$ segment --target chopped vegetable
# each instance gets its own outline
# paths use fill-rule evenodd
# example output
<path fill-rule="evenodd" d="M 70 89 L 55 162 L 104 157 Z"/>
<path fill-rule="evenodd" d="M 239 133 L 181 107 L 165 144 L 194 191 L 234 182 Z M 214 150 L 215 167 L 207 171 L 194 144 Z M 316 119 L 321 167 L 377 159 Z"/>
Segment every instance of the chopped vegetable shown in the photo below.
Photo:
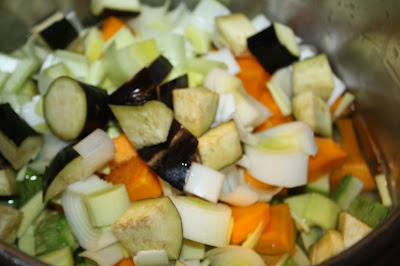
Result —
<path fill-rule="evenodd" d="M 104 41 L 107 41 L 108 40 L 123 27 L 126 27 L 126 24 L 115 16 L 109 16 L 103 23 L 102 30 L 102 34 Z"/>
<path fill-rule="evenodd" d="M 232 233 L 231 238 L 231 244 L 236 245 L 242 243 L 247 237 L 251 233 L 255 231 L 260 222 L 262 222 L 262 231 L 266 228 L 269 222 L 270 212 L 270 205 L 267 203 L 256 203 L 248 207 L 231 207 L 232 211 L 232 216 L 234 220 L 234 224 Z"/>
<path fill-rule="evenodd" d="M 255 248 L 256 251 L 264 254 L 271 255 L 275 255 L 285 253 L 290 253 L 294 251 L 296 240 L 296 232 L 293 221 L 291 217 L 289 209 L 289 204 L 282 204 L 274 205 L 270 207 L 270 220 L 258 243 Z"/>

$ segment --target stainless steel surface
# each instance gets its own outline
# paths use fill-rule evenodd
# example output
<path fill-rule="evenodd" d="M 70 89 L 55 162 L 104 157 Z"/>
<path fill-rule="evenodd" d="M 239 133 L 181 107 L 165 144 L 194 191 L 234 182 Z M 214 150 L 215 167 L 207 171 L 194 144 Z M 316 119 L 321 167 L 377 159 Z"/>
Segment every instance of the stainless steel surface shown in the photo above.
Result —
<path fill-rule="evenodd" d="M 262 1 L 255 0 L 220 0 L 225 4 L 231 7 L 233 11 L 245 11 L 251 17 L 260 12 L 264 12 L 270 19 L 279 21 L 290 25 L 305 42 L 312 43 L 328 55 L 333 68 L 351 89 L 357 90 L 358 111 L 362 114 L 369 129 L 383 155 L 383 167 L 389 176 L 396 205 L 398 205 L 400 186 L 400 119 L 397 117 L 400 113 L 400 1 L 396 0 L 269 0 Z M 53 10 L 59 8 L 65 11 L 75 9 L 82 20 L 87 24 L 93 21 L 93 17 L 89 16 L 87 5 L 90 0 L 70 0 L 66 1 L 56 0 L 37 0 L 33 1 L 15 0 L 0 0 L 0 50 L 11 50 L 24 41 L 25 28 L 30 26 L 36 21 Z M 400 233 L 400 210 L 396 207 L 387 221 L 360 243 L 331 262 L 341 264 L 352 261 L 352 258 L 364 258 L 365 263 L 368 259 L 381 254 L 387 246 L 387 242 L 396 238 Z M 193 0 L 187 0 L 188 6 L 194 6 L 197 1 Z M 159 0 L 150 0 L 152 4 L 163 3 Z M 374 250 L 366 249 L 368 245 L 376 246 Z M 171 1 L 175 4 L 181 1 Z"/>

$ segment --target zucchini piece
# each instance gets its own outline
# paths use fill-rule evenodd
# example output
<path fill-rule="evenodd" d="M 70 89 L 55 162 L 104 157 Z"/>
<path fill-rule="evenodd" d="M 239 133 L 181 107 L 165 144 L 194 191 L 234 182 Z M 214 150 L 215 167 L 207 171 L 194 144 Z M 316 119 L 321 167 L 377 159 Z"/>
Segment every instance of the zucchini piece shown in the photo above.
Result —
<path fill-rule="evenodd" d="M 83 197 L 88 213 L 91 223 L 95 227 L 101 227 L 110 225 L 114 222 L 128 209 L 130 205 L 130 201 L 125 186 L 120 184 L 102 190 L 96 191 L 92 193 L 84 195 Z"/>
<path fill-rule="evenodd" d="M 320 54 L 320 55 L 301 61 L 293 63 L 293 72 L 292 74 L 293 92 L 295 96 L 304 92 L 311 91 L 325 101 L 329 101 L 328 100 L 334 88 L 334 83 L 332 71 L 329 64 L 328 60 L 325 54 Z"/>
<path fill-rule="evenodd" d="M 202 243 L 186 239 L 183 239 L 183 243 L 181 252 L 180 257 L 181 260 L 192 260 L 197 259 L 201 260 L 205 258 L 205 245 Z"/>
<path fill-rule="evenodd" d="M 343 210 L 347 210 L 351 204 L 354 199 L 360 194 L 364 186 L 364 184 L 361 180 L 356 177 L 352 175 L 347 175 L 341 179 L 339 183 L 333 192 L 332 197 L 332 198 Z"/>
<path fill-rule="evenodd" d="M 139 251 L 133 259 L 135 265 L 142 266 L 150 266 L 154 265 L 161 266 L 169 266 L 171 265 L 166 252 L 163 248 L 162 250 L 147 250 Z"/>
<path fill-rule="evenodd" d="M 125 13 L 128 14 L 136 14 L 140 12 L 140 4 L 139 0 L 93 0 L 90 7 L 93 14 L 97 16 L 101 14 L 106 10 L 118 11 L 119 12 L 123 14 Z"/>
<path fill-rule="evenodd" d="M 305 190 L 311 192 L 315 192 L 323 194 L 321 195 L 329 196 L 330 192 L 330 186 L 329 173 L 328 175 L 324 175 L 324 176 L 310 183 L 309 183 L 305 186 Z"/>
<path fill-rule="evenodd" d="M 306 232 L 300 232 L 300 236 L 301 242 L 307 252 L 309 252 L 309 248 L 321 238 L 323 234 L 322 230 L 319 227 L 315 226 L 316 227 L 311 227 L 308 233 Z"/>
<path fill-rule="evenodd" d="M 43 178 L 42 176 L 37 174 L 33 171 L 31 169 L 23 167 L 18 173 L 17 184 L 20 196 L 19 200 L 19 204 L 22 206 L 23 205 L 27 202 L 38 192 L 43 190 Z"/>
<path fill-rule="evenodd" d="M 264 69 L 270 73 L 274 72 L 278 69 L 289 65 L 298 60 L 300 53 L 293 30 L 285 25 L 275 22 L 270 26 L 247 39 L 247 44 L 250 51 L 258 60 L 264 68 Z"/>
<path fill-rule="evenodd" d="M 297 95 L 292 98 L 293 113 L 296 119 L 302 121 L 306 122 L 310 125 L 314 132 L 322 136 L 326 137 L 330 137 L 332 134 L 332 122 L 329 105 L 312 91 L 308 91 Z"/>
<path fill-rule="evenodd" d="M 40 151 L 43 141 L 42 137 L 31 128 L 11 107 L 9 103 L 0 104 L 0 152 L 11 164 L 15 169 L 19 169 L 35 156 Z"/>
<path fill-rule="evenodd" d="M 175 89 L 182 88 L 187 88 L 189 84 L 188 81 L 188 76 L 189 75 L 185 74 L 178 77 L 159 86 L 159 100 L 165 104 L 170 108 L 173 109 L 172 91 Z"/>
<path fill-rule="evenodd" d="M 268 89 L 273 97 L 283 115 L 288 115 L 292 114 L 292 106 L 291 102 L 292 94 L 292 79 L 291 77 L 292 71 L 290 67 L 285 67 L 274 72 L 267 84 Z"/>
<path fill-rule="evenodd" d="M 339 214 L 341 209 L 334 201 L 318 193 L 310 193 L 310 197 L 307 205 L 304 211 L 304 218 L 312 224 L 317 225 L 326 230 L 332 229 L 336 228 L 338 221 Z"/>
<path fill-rule="evenodd" d="M 240 13 L 235 13 L 225 16 L 220 16 L 215 19 L 218 30 L 222 37 L 229 46 L 230 50 L 233 51 L 235 56 L 239 56 L 246 52 L 247 48 L 247 38 L 253 35 L 257 32 L 255 28 L 250 21 L 244 14 Z"/>
<path fill-rule="evenodd" d="M 109 105 L 112 111 L 119 123 L 123 131 L 127 136 L 130 141 L 135 148 L 139 149 L 146 146 L 150 146 L 166 142 L 173 119 L 173 111 L 160 101 L 149 101 L 140 106 L 135 106 Z"/>
<path fill-rule="evenodd" d="M 35 244 L 35 254 L 40 256 L 57 250 L 67 246 L 71 248 L 71 251 L 75 251 L 79 246 L 78 242 L 76 241 L 72 232 L 64 216 L 60 214 L 54 214 L 46 217 L 41 221 L 37 225 L 34 232 Z"/>
<path fill-rule="evenodd" d="M 47 92 L 43 98 L 43 106 L 44 116 L 47 124 L 54 134 L 65 140 L 73 140 L 87 135 L 97 128 L 104 128 L 108 120 L 109 114 L 109 109 L 107 105 L 108 96 L 106 91 L 80 82 L 68 77 L 63 77 L 58 78 L 52 82 Z"/>
<path fill-rule="evenodd" d="M 236 265 L 243 265 L 262 266 L 266 265 L 261 256 L 252 249 L 240 246 L 230 245 L 231 246 L 214 248 L 206 252 L 206 258 L 210 261 L 212 266 Z"/>
<path fill-rule="evenodd" d="M 83 175 L 82 163 L 83 159 L 76 150 L 74 150 L 72 145 L 66 147 L 59 151 L 50 164 L 46 169 L 43 178 L 44 197 L 44 201 L 46 202 L 53 198 L 63 191 L 68 185 L 73 183 L 79 180 Z"/>
<path fill-rule="evenodd" d="M 379 174 L 375 176 L 375 180 L 377 185 L 377 187 L 383 206 L 387 207 L 391 207 L 392 205 L 392 198 L 391 198 L 388 186 L 388 183 L 384 174 Z"/>
<path fill-rule="evenodd" d="M 38 38 L 43 44 L 52 49 L 65 49 L 70 44 L 77 38 L 79 34 L 77 30 L 71 22 L 66 18 L 62 12 L 58 11 L 47 18 L 38 24 L 33 27 L 30 31 L 33 35 L 37 36 Z"/>
<path fill-rule="evenodd" d="M 208 131 L 198 139 L 198 151 L 202 164 L 215 170 L 219 170 L 235 162 L 241 158 L 243 154 L 238 131 L 236 127 L 235 122 L 232 120 L 211 129 Z"/>
<path fill-rule="evenodd" d="M 218 94 L 205 88 L 199 87 L 197 88 L 192 88 L 173 90 L 172 95 L 175 119 L 190 131 L 195 137 L 199 137 L 209 129 L 214 120 L 218 105 Z"/>
<path fill-rule="evenodd" d="M 345 250 L 346 249 L 350 247 L 359 241 L 372 231 L 374 229 L 357 219 L 353 216 L 345 212 L 342 212 L 339 217 L 339 223 L 338 228 L 340 232 L 341 230 L 344 246 Z"/>
<path fill-rule="evenodd" d="M 139 155 L 153 170 L 153 171 L 169 184 L 178 190 L 183 191 L 195 153 L 199 141 L 185 128 L 181 124 L 175 120 L 173 120 L 168 136 L 167 141 L 158 145 L 150 146 L 137 150 Z"/>
<path fill-rule="evenodd" d="M 23 213 L 23 217 L 20 225 L 17 232 L 17 237 L 19 237 L 23 235 L 28 228 L 29 226 L 45 207 L 46 204 L 43 201 L 43 192 L 39 191 L 27 202 L 19 209 Z"/>
<path fill-rule="evenodd" d="M 160 250 L 165 249 L 169 260 L 173 260 L 178 259 L 181 250 L 183 238 L 182 223 L 181 218 L 177 209 L 169 197 L 161 197 L 151 199 L 137 200 L 112 224 L 113 231 L 116 236 L 127 249 L 131 256 L 135 256 L 139 251 L 148 250 Z"/>
<path fill-rule="evenodd" d="M 358 195 L 351 204 L 347 211 L 350 214 L 364 223 L 373 228 L 377 227 L 386 217 L 389 213 L 389 209 L 378 202 L 361 195 Z"/>
<path fill-rule="evenodd" d="M 0 196 L 8 196 L 15 195 L 18 193 L 18 189 L 16 179 L 16 175 L 15 171 L 12 167 L 5 159 L 0 152 Z"/>
<path fill-rule="evenodd" d="M 62 248 L 40 256 L 36 258 L 50 265 L 74 266 L 73 255 L 71 250 L 72 249 L 68 246 Z"/>
<path fill-rule="evenodd" d="M 311 265 L 321 264 L 320 263 L 339 253 L 344 250 L 343 240 L 341 234 L 336 230 L 331 229 L 324 234 L 317 242 L 310 247 L 309 258 L 310 256 Z"/>
<path fill-rule="evenodd" d="M 17 232 L 20 225 L 23 217 L 23 213 L 20 211 L 12 207 L 1 204 L 0 205 L 0 239 L 10 244 L 14 243 L 17 237 Z"/>

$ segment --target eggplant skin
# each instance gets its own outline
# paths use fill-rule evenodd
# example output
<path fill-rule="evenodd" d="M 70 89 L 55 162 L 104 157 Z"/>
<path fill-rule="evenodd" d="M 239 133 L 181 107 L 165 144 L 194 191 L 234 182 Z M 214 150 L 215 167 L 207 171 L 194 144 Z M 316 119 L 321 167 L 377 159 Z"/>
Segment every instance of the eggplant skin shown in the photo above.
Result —
<path fill-rule="evenodd" d="M 101 89 L 87 84 L 81 83 L 80 84 L 85 91 L 87 103 L 87 111 L 86 122 L 84 127 L 80 135 L 80 139 L 86 136 L 98 128 L 105 128 L 107 124 L 108 119 L 112 117 L 112 113 L 108 106 L 108 95 L 106 91 Z"/>
<path fill-rule="evenodd" d="M 40 32 L 41 36 L 52 49 L 64 49 L 74 40 L 79 36 L 77 31 L 65 17 L 63 19 L 54 23 Z"/>
<path fill-rule="evenodd" d="M 171 63 L 165 57 L 161 55 L 156 59 L 151 64 L 148 69 L 149 73 L 154 85 L 158 85 L 159 84 L 165 79 L 172 69 L 173 67 Z"/>
<path fill-rule="evenodd" d="M 6 160 L 2 154 L 0 152 L 0 171 L 4 169 L 6 169 L 10 167 L 11 167 L 10 163 Z"/>
<path fill-rule="evenodd" d="M 57 177 L 60 172 L 71 162 L 76 158 L 80 156 L 78 152 L 73 149 L 73 146 L 77 143 L 73 143 L 60 150 L 47 167 L 43 176 L 43 193 L 45 196 L 50 185 Z"/>
<path fill-rule="evenodd" d="M 38 136 L 39 134 L 35 131 L 14 111 L 9 103 L 0 104 L 0 130 L 8 138 L 18 146 L 20 146 L 25 139 L 30 136 Z"/>
<path fill-rule="evenodd" d="M 172 123 L 169 133 L 167 141 L 157 145 L 146 147 L 138 150 L 139 155 L 152 169 L 155 173 L 172 186 L 182 192 L 189 173 L 190 167 L 197 149 L 198 143 L 197 139 L 185 128 L 177 121 L 175 119 Z"/>
<path fill-rule="evenodd" d="M 157 100 L 157 92 L 156 87 L 153 83 L 150 73 L 147 68 L 143 68 L 140 72 L 135 75 L 132 79 L 124 84 L 113 93 L 109 97 L 109 103 L 115 105 L 131 105 L 135 106 L 142 105 L 149 101 L 153 100 Z"/>
<path fill-rule="evenodd" d="M 187 73 L 174 79 L 159 86 L 159 100 L 165 104 L 170 108 L 173 109 L 172 90 L 180 88 L 186 88 L 189 86 Z"/>
<path fill-rule="evenodd" d="M 256 57 L 266 71 L 270 73 L 274 72 L 278 69 L 289 65 L 294 62 L 298 60 L 298 57 L 291 54 L 285 46 L 280 43 L 278 39 L 277 34 L 273 25 L 248 38 L 247 43 L 248 48 L 252 54 Z"/>

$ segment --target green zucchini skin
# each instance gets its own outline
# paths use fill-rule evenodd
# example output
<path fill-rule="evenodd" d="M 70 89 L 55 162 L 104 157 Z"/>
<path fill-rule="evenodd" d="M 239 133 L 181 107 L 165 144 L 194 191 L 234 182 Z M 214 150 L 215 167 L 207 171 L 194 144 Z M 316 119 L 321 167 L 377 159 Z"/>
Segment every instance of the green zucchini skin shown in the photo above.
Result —
<path fill-rule="evenodd" d="M 180 88 L 186 88 L 189 86 L 187 73 L 174 79 L 159 86 L 159 100 L 166 104 L 169 108 L 173 109 L 172 90 Z"/>
<path fill-rule="evenodd" d="M 25 139 L 30 136 L 38 136 L 39 134 L 35 131 L 14 111 L 9 103 L 0 104 L 0 131 L 8 138 L 18 146 L 20 146 Z"/>
<path fill-rule="evenodd" d="M 290 53 L 285 46 L 280 43 L 277 37 L 277 31 L 276 33 L 275 28 L 272 24 L 271 26 L 248 38 L 247 40 L 247 44 L 250 51 L 258 60 L 266 71 L 270 73 L 274 72 L 278 69 L 289 65 L 294 62 L 298 60 L 298 57 Z"/>
<path fill-rule="evenodd" d="M 76 158 L 80 156 L 77 151 L 76 152 L 73 148 L 74 143 L 72 144 L 67 146 L 58 152 L 57 154 L 46 168 L 45 172 L 43 176 L 43 193 L 45 196 L 50 185 L 57 177 L 60 172 L 71 162 Z"/>
<path fill-rule="evenodd" d="M 169 60 L 165 58 L 165 57 L 161 55 L 156 59 L 151 64 L 148 69 L 149 73 L 154 85 L 158 85 L 159 84 L 165 79 L 172 69 L 173 67 Z"/>
<path fill-rule="evenodd" d="M 74 40 L 79 36 L 77 31 L 65 17 L 59 21 L 55 22 L 51 25 L 43 30 L 39 33 L 41 36 L 52 49 L 64 49 Z"/>
<path fill-rule="evenodd" d="M 181 191 L 183 191 L 183 189 L 189 174 L 190 167 L 197 149 L 198 141 L 188 130 L 181 125 L 178 121 L 174 120 L 171 126 L 167 141 L 160 144 L 143 148 L 138 150 L 139 156 L 151 167 L 153 171 L 172 186 Z"/>
<path fill-rule="evenodd" d="M 143 68 L 140 72 L 135 75 L 132 79 L 124 84 L 113 93 L 109 96 L 109 100 L 110 104 L 117 105 L 133 105 L 135 106 L 142 105 L 147 102 L 153 100 L 157 100 L 157 91 L 152 79 L 150 73 L 147 68 Z"/>

